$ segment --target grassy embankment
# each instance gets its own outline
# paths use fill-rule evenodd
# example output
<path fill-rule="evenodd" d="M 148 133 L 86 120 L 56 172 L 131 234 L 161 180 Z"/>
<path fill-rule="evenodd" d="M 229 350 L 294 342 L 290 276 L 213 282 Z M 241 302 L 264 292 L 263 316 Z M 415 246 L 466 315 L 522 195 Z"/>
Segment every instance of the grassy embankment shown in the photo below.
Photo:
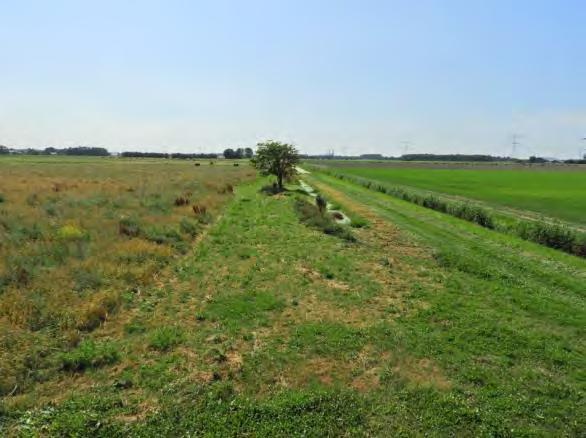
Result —
<path fill-rule="evenodd" d="M 465 198 L 442 194 L 437 191 L 424 190 L 411 186 L 382 182 L 374 178 L 359 175 L 381 174 L 391 178 L 397 170 L 402 171 L 425 173 L 428 178 L 433 177 L 437 178 L 437 185 L 441 187 L 443 174 L 432 173 L 438 169 L 409 169 L 385 168 L 380 172 L 380 167 L 363 169 L 352 165 L 344 165 L 334 163 L 326 166 L 320 165 L 312 168 L 343 179 L 348 180 L 366 187 L 413 203 L 476 223 L 487 228 L 494 229 L 579 256 L 586 257 L 586 231 L 577 224 L 563 223 L 558 219 L 536 215 L 527 211 L 504 209 L 500 206 Z M 466 181 L 469 190 L 483 192 L 487 188 L 476 182 Z M 576 195 L 574 199 L 574 204 L 580 205 L 582 201 L 580 197 Z M 513 171 L 497 171 L 496 174 L 503 173 L 505 176 Z M 484 170 L 476 170 L 472 173 L 479 174 L 488 171 Z M 567 173 L 580 175 L 579 171 Z M 515 171 L 522 174 L 527 171 Z M 542 203 L 546 203 L 546 199 L 542 199 Z M 523 188 L 530 191 L 530 188 Z"/>
<path fill-rule="evenodd" d="M 520 212 L 524 210 L 549 217 L 557 218 L 586 228 L 586 171 L 565 171 L 556 167 L 552 168 L 538 167 L 521 170 L 498 169 L 492 170 L 462 169 L 412 168 L 350 167 L 337 168 L 344 173 L 390 184 L 409 187 L 486 202 L 491 205 L 509 208 Z"/>
<path fill-rule="evenodd" d="M 351 242 L 302 224 L 295 210 L 295 193 L 268 196 L 259 192 L 260 183 L 239 187 L 233 202 L 197 247 L 169 269 L 161 281 L 128 298 L 119 312 L 85 337 L 94 344 L 72 347 L 67 354 L 52 357 L 66 364 L 84 361 L 92 365 L 84 368 L 61 367 L 59 377 L 37 384 L 24 393 L 6 398 L 2 410 L 8 432 L 40 431 L 56 434 L 124 435 L 130 433 L 152 436 L 187 433 L 280 435 L 399 434 L 578 434 L 584 430 L 582 392 L 585 261 L 488 230 L 327 176 L 308 176 L 329 198 L 371 222 L 367 227 L 351 230 L 358 242 Z"/>

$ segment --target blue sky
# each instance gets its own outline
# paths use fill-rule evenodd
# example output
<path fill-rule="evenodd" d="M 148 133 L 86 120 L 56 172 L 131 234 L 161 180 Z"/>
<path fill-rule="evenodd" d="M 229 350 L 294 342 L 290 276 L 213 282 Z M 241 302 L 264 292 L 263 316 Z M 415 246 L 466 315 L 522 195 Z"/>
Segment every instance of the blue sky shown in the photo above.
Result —
<path fill-rule="evenodd" d="M 398 155 L 403 152 L 403 141 L 410 140 L 409 152 L 510 154 L 512 133 L 521 134 L 518 155 L 576 156 L 586 137 L 586 2 L 579 0 L 541 0 L 303 1 L 81 1 L 6 1 L 0 1 L 0 144 L 15 146 L 46 146 L 101 145 L 116 150 L 202 151 L 249 145 L 270 138 L 293 142 L 305 153 L 322 153 L 329 149 L 348 154 L 375 152 Z"/>

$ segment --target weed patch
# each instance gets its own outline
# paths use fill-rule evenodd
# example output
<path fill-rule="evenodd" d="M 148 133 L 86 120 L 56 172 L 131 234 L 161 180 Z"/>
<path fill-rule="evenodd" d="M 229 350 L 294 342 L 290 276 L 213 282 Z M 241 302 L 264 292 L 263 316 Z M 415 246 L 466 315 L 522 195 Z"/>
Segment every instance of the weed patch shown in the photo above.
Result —
<path fill-rule="evenodd" d="M 181 219 L 180 228 L 182 232 L 189 235 L 190 237 L 195 238 L 199 234 L 201 230 L 201 226 L 199 221 L 195 221 L 189 218 L 185 217 Z"/>
<path fill-rule="evenodd" d="M 349 242 L 355 242 L 356 238 L 348 228 L 335 222 L 329 215 L 324 212 L 320 211 L 319 207 L 310 203 L 303 199 L 299 198 L 295 202 L 295 209 L 300 219 L 300 221 L 306 225 L 320 230 L 326 234 L 333 235 Z"/>
<path fill-rule="evenodd" d="M 206 306 L 204 314 L 205 319 L 221 322 L 231 329 L 237 330 L 247 326 L 252 326 L 263 325 L 267 323 L 267 313 L 269 312 L 282 310 L 285 306 L 285 301 L 277 297 L 273 293 L 263 292 L 245 292 L 245 293 L 226 295 L 214 299 Z"/>
<path fill-rule="evenodd" d="M 118 226 L 119 234 L 124 235 L 130 237 L 138 237 L 141 232 L 141 227 L 137 219 L 128 217 L 120 219 Z"/>
<path fill-rule="evenodd" d="M 304 352 L 320 355 L 337 356 L 360 350 L 364 342 L 364 336 L 360 331 L 343 324 L 332 322 L 322 322 L 320 323 L 310 323 L 300 325 L 293 330 L 290 343 L 291 348 Z"/>
<path fill-rule="evenodd" d="M 93 291 L 97 290 L 105 284 L 105 281 L 101 273 L 95 269 L 85 268 L 81 268 L 72 272 L 72 276 L 75 284 L 74 288 L 78 291 Z"/>
<path fill-rule="evenodd" d="M 182 343 L 185 338 L 183 331 L 177 327 L 172 326 L 170 327 L 164 327 L 155 329 L 149 337 L 149 346 L 154 349 L 160 351 L 167 351 Z"/>
<path fill-rule="evenodd" d="M 67 353 L 63 353 L 60 358 L 62 369 L 66 371 L 79 372 L 89 368 L 97 368 L 105 365 L 109 365 L 115 363 L 119 360 L 120 356 L 117 345 L 111 342 L 106 341 L 100 342 L 96 342 L 89 340 L 81 342 L 77 348 Z"/>

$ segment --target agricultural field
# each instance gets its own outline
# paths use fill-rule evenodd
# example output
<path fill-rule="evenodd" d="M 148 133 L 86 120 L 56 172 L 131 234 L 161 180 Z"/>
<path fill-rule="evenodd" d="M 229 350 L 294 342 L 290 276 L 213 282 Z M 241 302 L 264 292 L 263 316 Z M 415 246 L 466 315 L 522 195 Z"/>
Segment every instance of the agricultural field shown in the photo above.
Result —
<path fill-rule="evenodd" d="M 321 160 L 320 165 L 325 165 L 345 174 L 362 177 L 389 184 L 403 186 L 481 201 L 496 207 L 511 209 L 521 214 L 544 215 L 586 228 L 586 165 L 530 165 L 454 163 L 392 163 L 336 162 L 328 163 Z"/>
<path fill-rule="evenodd" d="M 586 260 L 411 203 L 320 172 L 302 174 L 288 182 L 286 192 L 272 193 L 272 179 L 258 175 L 251 167 L 167 160 L 71 159 L 50 158 L 0 159 L 0 252 L 0 433 L 7 436 L 421 436 L 581 436 L 586 429 L 584 401 Z M 353 220 L 351 225 L 337 225 L 302 189 L 299 178 Z"/>
<path fill-rule="evenodd" d="M 52 372 L 42 368 L 48 352 L 79 343 L 83 336 L 99 327 L 125 300 L 160 281 L 167 267 L 190 250 L 194 242 L 233 194 L 233 185 L 254 176 L 252 169 L 223 166 L 195 167 L 193 163 L 107 159 L 10 157 L 0 160 L 0 342 L 0 394 L 24 391 L 35 382 L 49 378 Z"/>

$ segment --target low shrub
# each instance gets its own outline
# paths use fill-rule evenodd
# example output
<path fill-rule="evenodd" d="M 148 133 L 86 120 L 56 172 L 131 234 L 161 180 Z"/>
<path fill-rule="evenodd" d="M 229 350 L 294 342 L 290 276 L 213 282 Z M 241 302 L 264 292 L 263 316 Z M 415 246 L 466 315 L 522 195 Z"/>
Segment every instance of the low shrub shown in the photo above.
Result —
<path fill-rule="evenodd" d="M 521 238 L 528 240 L 553 248 L 562 250 L 568 252 L 573 252 L 577 238 L 576 233 L 567 227 L 560 224 L 554 224 L 541 221 L 536 221 L 532 222 L 526 221 L 520 221 L 517 226 L 516 232 Z"/>
<path fill-rule="evenodd" d="M 234 187 L 232 186 L 233 185 L 228 183 L 218 189 L 218 193 L 221 194 L 232 194 L 234 191 Z"/>
<path fill-rule="evenodd" d="M 116 346 L 110 342 L 103 342 L 97 343 L 91 340 L 85 340 L 80 343 L 78 347 L 71 351 L 61 355 L 61 368 L 66 371 L 79 372 L 89 368 L 96 368 L 115 363 L 119 360 L 120 356 Z"/>
<path fill-rule="evenodd" d="M 7 220 L 3 221 L 0 221 L 0 227 L 4 228 L 7 232 L 6 240 L 16 245 L 21 245 L 31 241 L 40 241 L 45 237 L 42 229 L 37 222 L 30 226 L 22 224 L 20 220 Z"/>
<path fill-rule="evenodd" d="M 332 217 L 322 214 L 317 206 L 310 203 L 302 199 L 297 199 L 295 203 L 295 208 L 301 222 L 308 226 L 319 229 L 320 230 L 327 234 L 336 236 L 350 242 L 356 241 L 356 238 L 348 228 L 335 222 Z"/>
<path fill-rule="evenodd" d="M 183 196 L 182 196 L 175 198 L 174 205 L 177 206 L 184 206 L 189 204 L 190 202 L 188 198 Z"/>
<path fill-rule="evenodd" d="M 67 225 L 60 227 L 57 231 L 56 236 L 58 240 L 64 241 L 68 241 L 72 242 L 87 239 L 87 234 L 83 230 L 78 227 L 74 225 Z"/>
<path fill-rule="evenodd" d="M 61 192 L 67 190 L 68 187 L 67 184 L 63 183 L 54 183 L 52 186 L 52 190 L 55 192 Z"/>
<path fill-rule="evenodd" d="M 151 334 L 149 338 L 149 346 L 154 349 L 160 351 L 167 351 L 178 345 L 184 341 L 184 334 L 182 330 L 177 327 L 172 326 L 168 327 L 163 327 L 155 329 Z"/>
<path fill-rule="evenodd" d="M 101 274 L 97 270 L 93 270 L 84 268 L 82 269 L 78 269 L 73 272 L 72 275 L 74 282 L 74 289 L 79 292 L 95 290 L 99 289 L 100 287 L 104 285 L 104 280 Z"/>
<path fill-rule="evenodd" d="M 183 219 L 182 217 L 180 224 L 180 228 L 182 232 L 189 235 L 193 238 L 197 236 L 200 232 L 200 226 L 199 222 L 195 221 L 192 219 L 185 217 Z"/>
<path fill-rule="evenodd" d="M 28 205 L 33 207 L 39 205 L 39 197 L 37 193 L 33 193 L 29 195 L 28 195 L 26 199 L 27 206 Z"/>
<path fill-rule="evenodd" d="M 0 194 L 0 203 L 4 203 L 6 199 L 4 195 L 1 192 Z"/>
<path fill-rule="evenodd" d="M 206 205 L 202 204 L 197 204 L 192 206 L 192 209 L 199 223 L 204 224 L 210 224 L 213 220 L 213 216 L 209 213 L 207 208 Z"/>
<path fill-rule="evenodd" d="M 435 196 L 431 195 L 428 196 L 424 197 L 422 202 L 422 206 L 435 210 L 445 212 L 447 211 L 447 204 Z"/>
<path fill-rule="evenodd" d="M 195 215 L 205 215 L 207 212 L 207 208 L 205 205 L 201 204 L 194 204 L 192 207 L 192 209 Z"/>
<path fill-rule="evenodd" d="M 59 208 L 56 201 L 50 200 L 43 204 L 43 209 L 48 216 L 54 217 L 59 216 L 60 212 Z"/>
<path fill-rule="evenodd" d="M 169 199 L 164 199 L 160 194 L 156 193 L 147 196 L 141 200 L 141 206 L 148 209 L 151 213 L 158 214 L 169 214 L 171 210 Z"/>
<path fill-rule="evenodd" d="M 108 317 L 108 315 L 115 311 L 120 303 L 120 295 L 115 292 L 110 292 L 104 294 L 90 304 L 84 309 L 80 310 L 77 316 L 77 322 L 76 327 L 80 330 L 89 332 L 94 330 L 100 326 Z"/>
<path fill-rule="evenodd" d="M 131 237 L 138 237 L 141 232 L 141 228 L 137 220 L 133 218 L 126 217 L 121 219 L 120 220 L 118 226 L 119 234 L 124 235 Z"/>
<path fill-rule="evenodd" d="M 177 242 L 181 242 L 183 239 L 181 235 L 176 228 L 168 225 L 158 225 L 149 227 L 144 230 L 144 238 L 150 241 L 154 242 L 158 244 L 172 244 Z"/>
<path fill-rule="evenodd" d="M 582 257 L 586 257 L 586 234 L 584 233 L 580 233 L 582 234 L 577 234 L 573 244 L 572 253 L 578 256 Z"/>
<path fill-rule="evenodd" d="M 138 321 L 132 321 L 124 326 L 124 329 L 125 333 L 130 334 L 141 334 L 145 332 L 146 328 L 143 323 L 142 323 Z"/>
<path fill-rule="evenodd" d="M 486 228 L 494 229 L 494 225 L 492 217 L 486 210 L 481 207 L 472 205 L 468 203 L 458 202 L 452 202 L 447 205 L 446 212 L 454 216 L 477 224 Z"/>
<path fill-rule="evenodd" d="M 11 284 L 19 286 L 25 286 L 29 284 L 31 280 L 35 277 L 41 264 L 41 260 L 38 257 L 30 255 L 20 255 L 16 256 L 10 256 L 6 258 L 6 269 L 0 280 L 0 284 Z"/>
<path fill-rule="evenodd" d="M 74 225 L 66 225 L 59 228 L 56 233 L 56 238 L 57 244 L 61 246 L 64 256 L 71 256 L 83 259 L 87 258 L 90 236 L 86 231 Z"/>

